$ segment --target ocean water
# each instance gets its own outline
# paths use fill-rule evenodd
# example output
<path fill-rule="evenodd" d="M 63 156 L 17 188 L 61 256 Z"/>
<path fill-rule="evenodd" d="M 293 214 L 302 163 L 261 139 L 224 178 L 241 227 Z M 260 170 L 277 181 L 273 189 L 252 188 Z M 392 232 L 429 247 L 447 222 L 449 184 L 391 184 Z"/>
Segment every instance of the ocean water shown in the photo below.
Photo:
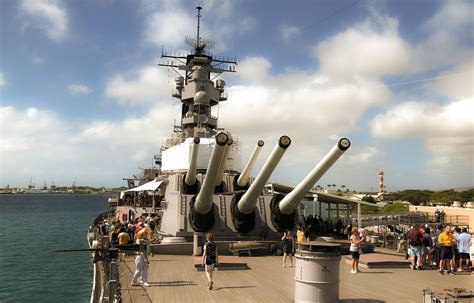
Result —
<path fill-rule="evenodd" d="M 88 229 L 92 222 L 99 213 L 107 210 L 107 195 L 44 194 L 24 194 L 20 195 L 0 195 L 0 302 L 89 302 L 92 278 L 90 256 L 88 252 L 78 252 L 58 253 L 53 251 L 59 249 L 71 249 L 88 248 L 86 237 Z"/>

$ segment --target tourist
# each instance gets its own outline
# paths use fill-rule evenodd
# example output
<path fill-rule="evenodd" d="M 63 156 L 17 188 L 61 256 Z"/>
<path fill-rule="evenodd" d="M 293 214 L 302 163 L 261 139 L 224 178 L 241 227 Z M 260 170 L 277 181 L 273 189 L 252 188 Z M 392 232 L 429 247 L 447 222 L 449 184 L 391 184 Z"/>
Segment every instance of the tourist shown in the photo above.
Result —
<path fill-rule="evenodd" d="M 455 268 L 458 268 L 458 266 L 460 262 L 460 257 L 458 247 L 459 236 L 461 232 L 461 228 L 457 227 L 455 227 L 453 236 L 455 237 L 456 241 L 453 248 L 453 263 Z"/>
<path fill-rule="evenodd" d="M 289 257 L 290 265 L 290 267 L 293 267 L 293 260 L 292 255 L 294 248 L 294 239 L 292 235 L 291 230 L 288 229 L 284 234 L 281 240 L 283 240 L 283 263 L 282 267 L 285 268 L 286 266 L 286 261 L 287 257 Z"/>
<path fill-rule="evenodd" d="M 440 223 L 441 215 L 441 211 L 440 213 L 439 209 L 436 209 L 435 214 L 435 218 L 437 223 Z"/>
<path fill-rule="evenodd" d="M 336 224 L 336 233 L 342 235 L 343 233 L 343 224 L 341 220 L 339 219 Z"/>
<path fill-rule="evenodd" d="M 348 238 L 349 241 L 352 234 L 352 223 L 349 223 L 346 228 L 346 234 Z"/>
<path fill-rule="evenodd" d="M 360 255 L 361 248 L 360 246 L 363 241 L 359 236 L 358 232 L 354 229 L 350 238 L 350 250 L 352 257 L 352 266 L 351 273 L 356 275 L 359 271 L 358 267 Z"/>
<path fill-rule="evenodd" d="M 443 275 L 444 273 L 444 268 L 446 264 L 447 270 L 448 274 L 454 274 L 453 269 L 453 248 L 456 241 L 454 237 L 451 233 L 451 226 L 447 225 L 444 231 L 440 234 L 438 238 L 438 242 L 441 246 L 440 264 L 439 269 L 439 273 Z M 449 260 L 449 265 L 448 263 Z"/>
<path fill-rule="evenodd" d="M 422 267 L 422 242 L 423 236 L 420 232 L 418 228 L 412 227 L 412 228 L 408 233 L 407 238 L 409 246 L 410 254 L 410 260 L 411 266 L 410 264 L 411 269 L 416 270 L 416 269 L 420 270 L 424 269 Z M 416 264 L 415 261 L 415 257 L 416 259 Z"/>
<path fill-rule="evenodd" d="M 361 241 L 364 242 L 366 239 L 367 234 L 367 230 L 365 228 L 363 224 L 362 224 L 360 228 L 358 229 L 358 233 Z"/>
<path fill-rule="evenodd" d="M 139 286 L 141 282 L 143 284 L 142 285 L 146 287 L 150 286 L 148 282 L 148 274 L 149 262 L 148 257 L 146 254 L 145 247 L 146 243 L 145 240 L 141 240 L 140 242 L 138 254 L 136 257 L 135 262 L 136 267 L 132 280 L 132 286 Z M 139 276 L 141 279 L 140 283 L 138 282 Z"/>
<path fill-rule="evenodd" d="M 297 239 L 297 243 L 302 243 L 307 241 L 307 239 L 305 235 L 305 231 L 304 231 L 302 226 L 301 224 L 297 224 L 297 231 L 296 235 Z"/>
<path fill-rule="evenodd" d="M 123 226 L 120 230 L 120 232 L 118 235 L 118 244 L 121 245 L 125 245 L 129 243 L 130 237 L 128 233 L 127 233 L 124 227 Z M 125 254 L 124 252 L 120 252 L 119 255 L 119 261 L 125 261 Z"/>
<path fill-rule="evenodd" d="M 426 227 L 424 230 L 423 238 L 422 243 L 422 267 L 423 265 L 426 269 L 427 268 L 431 267 L 432 254 L 433 246 L 433 242 L 430 233 L 430 229 Z"/>
<path fill-rule="evenodd" d="M 458 237 L 457 244 L 458 249 L 460 258 L 459 265 L 459 272 L 463 272 L 463 261 L 466 261 L 466 269 L 469 270 L 470 268 L 470 263 L 469 248 L 472 237 L 471 235 L 467 233 L 467 228 L 462 228 L 462 230 Z"/>
<path fill-rule="evenodd" d="M 439 265 L 440 265 L 441 255 L 441 246 L 438 241 L 438 239 L 439 235 L 443 232 L 443 228 L 442 224 L 440 224 L 437 227 L 437 231 L 434 233 L 433 237 L 434 241 L 435 259 L 436 265 L 438 269 L 440 268 Z"/>
<path fill-rule="evenodd" d="M 205 269 L 207 280 L 208 278 L 208 289 L 212 291 L 213 285 L 213 272 L 214 268 L 218 265 L 218 257 L 217 246 L 215 242 L 214 243 L 214 238 L 212 233 L 207 233 L 206 238 L 207 242 L 204 245 L 203 249 L 202 264 Z"/>

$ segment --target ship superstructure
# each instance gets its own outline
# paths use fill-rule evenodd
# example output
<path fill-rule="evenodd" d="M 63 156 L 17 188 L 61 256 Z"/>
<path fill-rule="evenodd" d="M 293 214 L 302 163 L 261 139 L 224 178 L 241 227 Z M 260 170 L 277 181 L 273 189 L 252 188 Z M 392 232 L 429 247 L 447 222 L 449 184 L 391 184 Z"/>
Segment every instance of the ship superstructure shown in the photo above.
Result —
<path fill-rule="evenodd" d="M 182 105 L 180 125 L 175 126 L 173 135 L 155 158 L 156 168 L 140 186 L 123 192 L 117 206 L 116 215 L 122 221 L 127 221 L 146 213 L 152 213 L 157 216 L 159 233 L 171 237 L 180 237 L 186 241 L 191 241 L 195 233 L 212 231 L 217 239 L 226 240 L 244 239 L 279 238 L 284 230 L 293 229 L 296 223 L 301 220 L 299 208 L 305 195 L 350 145 L 349 140 L 342 138 L 303 180 L 294 190 L 287 194 L 278 194 L 266 191 L 266 185 L 271 175 L 291 143 L 289 136 L 282 135 L 255 179 L 250 176 L 254 164 L 265 143 L 261 140 L 256 143 L 255 150 L 242 171 L 240 165 L 241 157 L 237 138 L 233 137 L 230 131 L 218 128 L 218 116 L 212 114 L 219 103 L 227 100 L 225 89 L 226 82 L 218 77 L 226 72 L 235 72 L 236 58 L 230 58 L 213 56 L 210 51 L 214 43 L 200 37 L 201 7 L 197 7 L 197 38 L 187 37 L 185 42 L 194 49 L 188 54 L 162 53 L 162 61 L 158 65 L 173 69 L 179 76 L 175 80 L 175 89 L 171 95 L 181 101 Z"/>

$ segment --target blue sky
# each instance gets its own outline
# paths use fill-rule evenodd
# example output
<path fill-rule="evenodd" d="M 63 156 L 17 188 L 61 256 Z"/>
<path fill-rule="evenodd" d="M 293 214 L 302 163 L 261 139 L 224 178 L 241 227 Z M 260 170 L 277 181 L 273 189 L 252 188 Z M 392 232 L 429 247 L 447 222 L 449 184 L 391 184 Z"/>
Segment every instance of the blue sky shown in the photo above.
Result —
<path fill-rule="evenodd" d="M 184 35 L 195 36 L 196 4 L 202 5 L 202 32 L 204 37 L 216 42 L 215 55 L 237 56 L 237 73 L 221 75 L 226 82 L 230 99 L 219 106 L 220 124 L 240 140 L 243 161 L 247 160 L 258 138 L 267 143 L 255 170 L 259 169 L 281 134 L 288 134 L 293 142 L 271 179 L 275 181 L 294 185 L 309 172 L 340 137 L 350 138 L 353 146 L 318 183 L 344 185 L 355 190 L 369 190 L 378 186 L 378 171 L 383 170 L 388 191 L 412 188 L 441 189 L 455 187 L 474 186 L 474 121 L 473 76 L 474 6 L 471 1 L 269 1 L 126 1 L 110 0 L 94 1 L 27 0 L 23 1 L 1 1 L 0 106 L 0 186 L 25 186 L 31 177 L 37 185 L 53 182 L 58 185 L 70 185 L 76 177 L 77 184 L 116 186 L 124 184 L 122 178 L 136 173 L 139 166 L 147 166 L 171 131 L 174 119 L 178 119 L 179 103 L 170 96 L 175 72 L 157 66 L 162 50 L 185 51 Z"/>

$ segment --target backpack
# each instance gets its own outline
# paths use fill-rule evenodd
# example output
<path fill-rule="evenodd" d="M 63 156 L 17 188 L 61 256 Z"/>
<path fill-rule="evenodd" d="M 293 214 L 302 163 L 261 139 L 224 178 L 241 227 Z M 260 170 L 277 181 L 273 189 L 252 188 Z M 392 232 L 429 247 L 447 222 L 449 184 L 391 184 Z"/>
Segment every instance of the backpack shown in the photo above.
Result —
<path fill-rule="evenodd" d="M 215 243 L 211 243 L 207 242 L 204 246 L 205 247 L 206 257 L 206 264 L 208 265 L 212 264 L 215 264 L 216 260 L 216 250 L 217 248 Z"/>
<path fill-rule="evenodd" d="M 425 235 L 423 236 L 422 245 L 425 247 L 429 247 L 433 246 L 431 244 L 431 237 L 429 235 Z"/>

